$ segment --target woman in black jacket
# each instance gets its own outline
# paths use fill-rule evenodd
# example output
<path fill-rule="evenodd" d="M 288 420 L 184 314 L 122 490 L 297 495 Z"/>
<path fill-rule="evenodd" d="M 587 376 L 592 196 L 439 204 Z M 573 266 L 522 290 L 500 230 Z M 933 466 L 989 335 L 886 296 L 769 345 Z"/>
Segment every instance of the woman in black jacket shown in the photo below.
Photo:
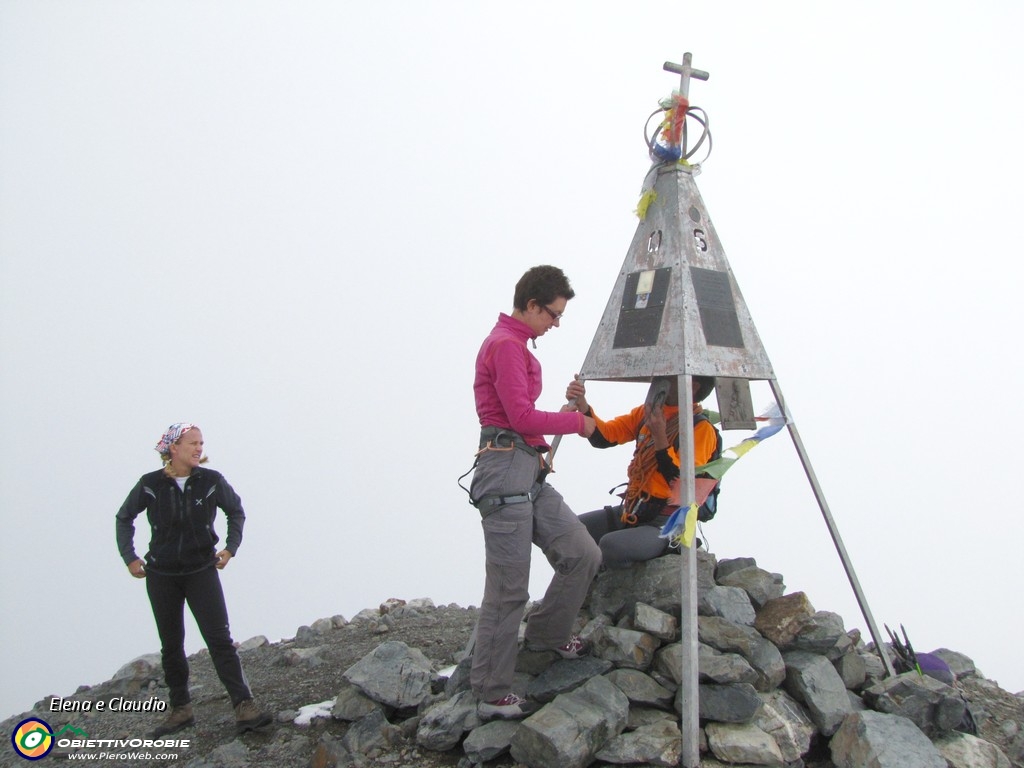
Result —
<path fill-rule="evenodd" d="M 171 424 L 156 446 L 164 465 L 162 469 L 144 475 L 131 491 L 115 517 L 118 549 L 132 576 L 145 580 L 161 643 L 162 664 L 172 710 L 167 719 L 150 734 L 153 739 L 179 731 L 194 723 L 188 680 L 189 670 L 184 647 L 184 604 L 188 604 L 208 648 L 217 673 L 228 692 L 235 711 L 237 732 L 241 733 L 270 723 L 272 716 L 256 707 L 230 633 L 227 611 L 218 571 L 226 566 L 240 545 L 245 517 L 240 498 L 220 473 L 200 466 L 208 460 L 203 454 L 204 441 L 200 428 L 188 423 Z M 138 557 L 134 548 L 135 518 L 145 509 L 151 529 L 151 541 L 145 560 Z M 218 551 L 214 520 L 218 507 L 228 517 L 226 545 Z"/>

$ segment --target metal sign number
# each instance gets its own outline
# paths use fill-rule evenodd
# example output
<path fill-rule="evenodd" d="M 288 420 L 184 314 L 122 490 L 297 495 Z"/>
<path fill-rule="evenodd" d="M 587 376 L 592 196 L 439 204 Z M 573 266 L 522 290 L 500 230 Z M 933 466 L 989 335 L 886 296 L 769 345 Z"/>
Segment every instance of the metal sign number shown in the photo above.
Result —
<path fill-rule="evenodd" d="M 707 252 L 708 248 L 708 244 L 706 239 L 704 230 L 698 228 L 693 230 L 694 239 L 698 249 L 703 252 Z"/>

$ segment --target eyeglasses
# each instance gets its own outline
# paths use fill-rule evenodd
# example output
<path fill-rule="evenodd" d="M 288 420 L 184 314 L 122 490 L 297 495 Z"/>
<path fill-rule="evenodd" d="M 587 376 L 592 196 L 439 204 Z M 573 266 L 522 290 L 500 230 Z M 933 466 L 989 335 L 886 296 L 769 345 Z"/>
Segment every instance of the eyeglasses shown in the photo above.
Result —
<path fill-rule="evenodd" d="M 563 313 L 557 313 L 545 305 L 540 305 L 553 321 L 557 323 L 563 317 Z"/>

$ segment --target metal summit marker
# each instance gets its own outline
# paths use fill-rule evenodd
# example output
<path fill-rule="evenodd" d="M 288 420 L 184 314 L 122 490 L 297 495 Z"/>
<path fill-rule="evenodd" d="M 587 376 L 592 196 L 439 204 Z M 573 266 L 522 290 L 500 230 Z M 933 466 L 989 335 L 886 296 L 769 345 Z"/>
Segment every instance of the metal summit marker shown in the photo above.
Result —
<path fill-rule="evenodd" d="M 749 381 L 768 380 L 876 646 L 881 649 L 882 640 L 807 456 L 734 275 L 695 182 L 701 165 L 688 162 L 706 139 L 710 153 L 710 134 L 704 110 L 689 105 L 690 78 L 706 81 L 710 74 L 693 68 L 691 53 L 685 53 L 682 64 L 666 62 L 663 69 L 680 75 L 680 89 L 650 116 L 664 113 L 660 127 L 647 140 L 653 164 L 645 177 L 638 211 L 639 222 L 580 373 L 585 380 L 648 382 L 654 377 L 677 376 L 681 414 L 692 408 L 692 376 L 716 376 L 716 395 L 724 429 L 754 429 Z M 686 546 L 681 547 L 681 706 L 682 766 L 699 767 L 698 645 L 696 551 Z M 684 509 L 695 501 L 695 476 L 692 462 L 680 471 L 679 500 Z M 693 425 L 691 419 L 679 419 L 680 455 L 693 456 Z M 704 127 L 691 149 L 686 125 L 688 118 Z M 890 661 L 883 651 L 878 652 L 889 676 L 895 675 Z"/>

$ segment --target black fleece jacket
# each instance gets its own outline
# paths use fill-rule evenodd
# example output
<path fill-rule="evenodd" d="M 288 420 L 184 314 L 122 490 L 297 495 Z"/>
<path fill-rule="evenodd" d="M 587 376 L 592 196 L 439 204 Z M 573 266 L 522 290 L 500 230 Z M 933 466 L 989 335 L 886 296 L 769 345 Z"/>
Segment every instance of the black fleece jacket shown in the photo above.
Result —
<path fill-rule="evenodd" d="M 159 470 L 144 475 L 131 491 L 116 515 L 116 540 L 122 558 L 126 565 L 138 559 L 134 545 L 135 518 L 145 509 L 151 528 L 151 539 L 145 561 L 147 570 L 164 574 L 184 574 L 196 572 L 216 563 L 216 545 L 219 540 L 213 526 L 217 508 L 222 509 L 227 517 L 227 539 L 225 547 L 234 556 L 241 542 L 245 516 L 240 498 L 219 472 L 197 467 L 188 478 L 183 492 L 175 480 Z"/>

